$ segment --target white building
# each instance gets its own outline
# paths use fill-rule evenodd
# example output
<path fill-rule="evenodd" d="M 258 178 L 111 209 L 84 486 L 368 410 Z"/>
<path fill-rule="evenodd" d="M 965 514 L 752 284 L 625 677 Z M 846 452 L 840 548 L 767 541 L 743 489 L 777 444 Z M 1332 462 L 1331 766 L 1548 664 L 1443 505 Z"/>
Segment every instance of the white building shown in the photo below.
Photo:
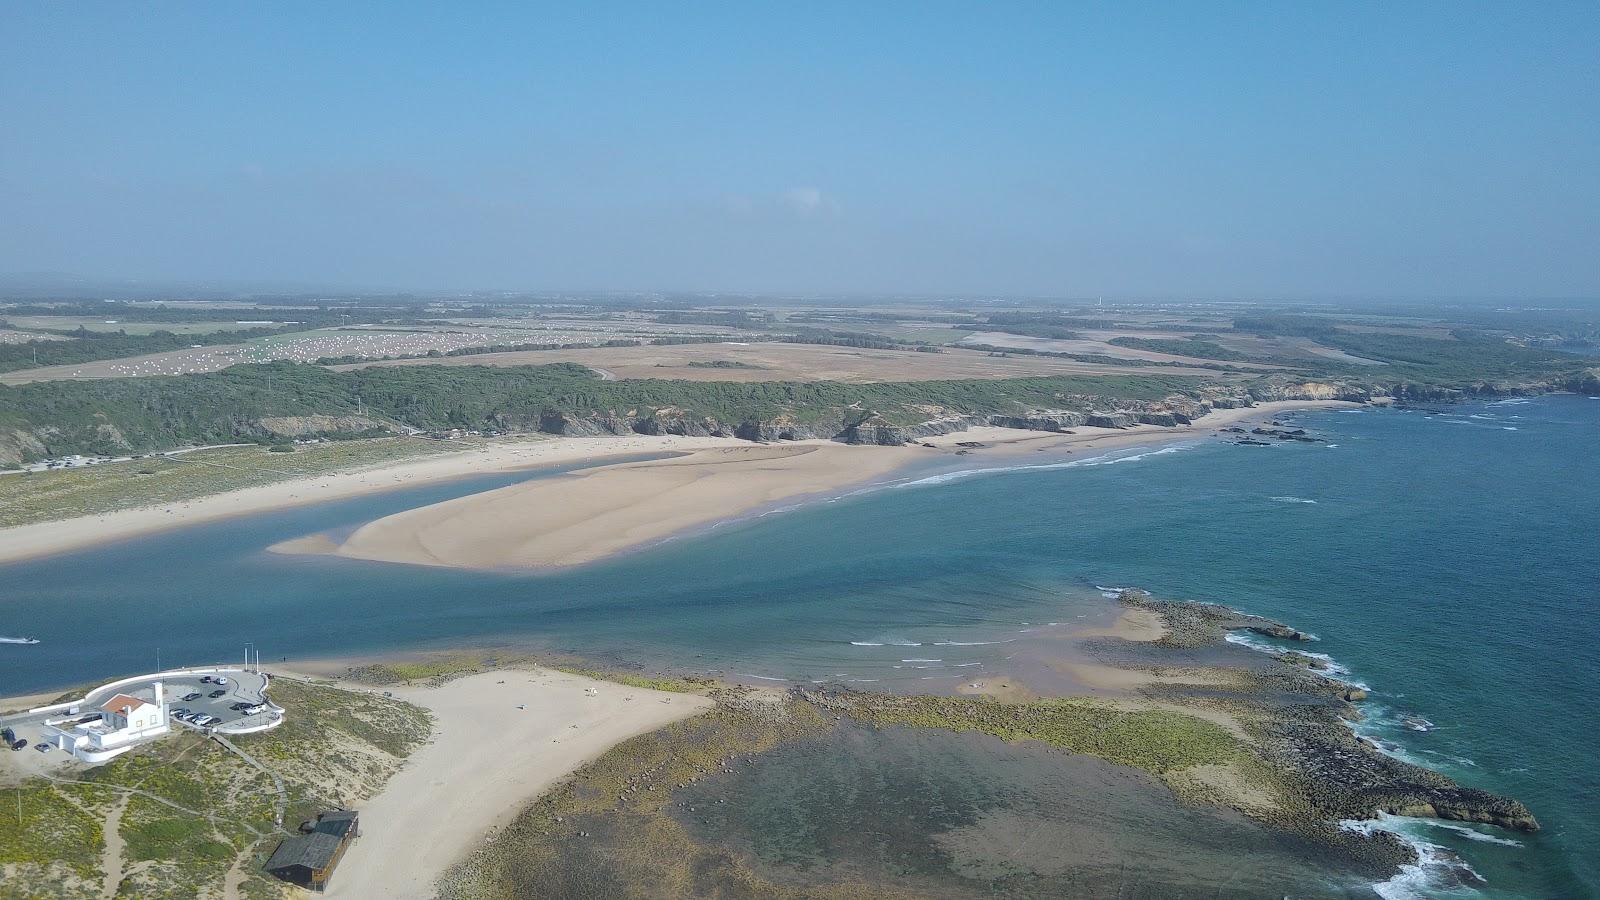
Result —
<path fill-rule="evenodd" d="M 103 703 L 97 712 L 74 716 L 60 720 L 47 720 L 43 726 L 44 738 L 84 762 L 95 763 L 104 762 L 146 741 L 169 733 L 170 729 L 162 682 L 155 682 L 153 702 L 132 695 L 119 693 Z"/>

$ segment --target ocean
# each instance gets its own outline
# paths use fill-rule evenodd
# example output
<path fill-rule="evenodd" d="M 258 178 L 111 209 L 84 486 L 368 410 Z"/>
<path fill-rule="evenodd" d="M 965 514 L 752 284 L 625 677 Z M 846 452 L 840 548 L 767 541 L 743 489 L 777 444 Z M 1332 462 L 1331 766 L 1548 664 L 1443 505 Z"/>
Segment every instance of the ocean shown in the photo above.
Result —
<path fill-rule="evenodd" d="M 0 696 L 56 688 L 162 666 L 239 658 L 247 641 L 271 661 L 464 646 L 513 647 L 779 683 L 834 681 L 887 690 L 939 689 L 983 671 L 1003 671 L 1010 646 L 1038 630 L 1108 622 L 1117 613 L 1100 589 L 1135 585 L 1167 598 L 1223 602 L 1317 634 L 1315 646 L 1374 692 L 1362 730 L 1398 754 L 1475 786 L 1523 799 L 1546 828 L 1533 836 L 1420 820 L 1384 821 L 1423 846 L 1437 862 L 1377 887 L 1386 896 L 1588 897 L 1600 895 L 1600 778 L 1591 741 L 1600 728 L 1592 687 L 1600 678 L 1600 466 L 1600 401 L 1575 395 L 1421 408 L 1307 412 L 1291 417 L 1325 442 L 1248 447 L 1211 440 L 1083 458 L 1014 459 L 986 469 L 980 450 L 968 471 L 917 472 L 843 496 L 716 527 L 591 567 L 546 575 L 475 573 L 264 553 L 266 545 L 311 532 L 347 530 L 383 514 L 527 478 L 501 474 L 225 522 L 0 569 L 0 637 L 37 637 L 39 644 L 0 643 Z M 1482 883 L 1453 889 L 1468 866 Z"/>

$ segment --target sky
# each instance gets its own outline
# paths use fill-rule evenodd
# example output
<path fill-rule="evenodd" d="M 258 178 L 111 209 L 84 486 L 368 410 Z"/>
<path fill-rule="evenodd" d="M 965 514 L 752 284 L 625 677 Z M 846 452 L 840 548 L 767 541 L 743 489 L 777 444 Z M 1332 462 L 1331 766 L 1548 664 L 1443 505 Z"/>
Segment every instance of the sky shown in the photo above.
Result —
<path fill-rule="evenodd" d="M 432 290 L 653 291 L 989 296 L 1263 298 L 1600 297 L 1600 5 L 1593 2 L 905 3 L 834 3 L 9 3 L 0 5 L 0 272 L 58 272 L 105 278 L 278 282 Z"/>

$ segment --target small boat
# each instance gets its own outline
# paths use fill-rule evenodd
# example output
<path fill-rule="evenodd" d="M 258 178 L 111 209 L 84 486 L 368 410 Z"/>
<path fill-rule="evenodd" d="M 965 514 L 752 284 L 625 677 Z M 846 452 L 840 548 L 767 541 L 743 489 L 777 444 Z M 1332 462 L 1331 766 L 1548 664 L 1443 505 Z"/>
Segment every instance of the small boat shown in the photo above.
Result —
<path fill-rule="evenodd" d="M 0 637 L 0 643 L 31 645 L 40 643 L 38 639 L 27 637 Z"/>

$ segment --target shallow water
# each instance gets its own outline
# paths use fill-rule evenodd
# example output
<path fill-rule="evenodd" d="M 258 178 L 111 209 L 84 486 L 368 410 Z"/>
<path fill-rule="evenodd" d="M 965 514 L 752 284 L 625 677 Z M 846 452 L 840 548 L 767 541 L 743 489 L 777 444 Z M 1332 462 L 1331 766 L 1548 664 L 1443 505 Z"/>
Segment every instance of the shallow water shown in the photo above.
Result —
<path fill-rule="evenodd" d="M 1362 880 L 1326 858 L 1325 848 L 1304 845 L 1227 810 L 1184 807 L 1152 776 L 1090 757 L 1065 754 L 1038 743 L 1009 744 L 988 736 L 896 727 L 881 730 L 845 724 L 824 735 L 736 763 L 734 773 L 716 776 L 677 791 L 672 810 L 698 840 L 730 848 L 763 878 L 797 888 L 850 881 L 889 882 L 928 896 L 1126 897 L 1375 897 Z"/>
<path fill-rule="evenodd" d="M 1328 438 L 1326 444 L 1249 447 L 1210 443 L 1154 454 L 1117 453 L 1125 462 L 932 478 L 727 526 L 589 568 L 551 575 L 487 574 L 266 554 L 261 549 L 286 537 L 353 525 L 400 509 L 509 482 L 519 476 L 499 476 L 239 520 L 0 569 L 0 634 L 38 636 L 39 645 L 0 645 L 0 695 L 53 687 L 154 666 L 157 647 L 165 665 L 236 657 L 244 641 L 255 641 L 266 660 L 468 644 L 556 649 L 630 662 L 794 681 L 858 679 L 865 688 L 942 688 L 1007 663 L 1013 644 L 1035 629 L 1104 621 L 1114 612 L 1093 586 L 1137 585 L 1176 598 L 1225 602 L 1317 632 L 1325 650 L 1375 691 L 1370 731 L 1467 783 L 1523 798 L 1547 827 L 1513 847 L 1422 824 L 1408 826 L 1431 842 L 1457 849 L 1488 879 L 1488 890 L 1512 896 L 1593 896 L 1599 883 L 1600 789 L 1590 742 L 1600 723 L 1590 692 L 1600 676 L 1600 619 L 1592 615 L 1600 575 L 1600 400 L 1560 396 L 1500 404 L 1474 403 L 1429 412 L 1376 410 L 1303 414 L 1297 420 Z M 1434 723 L 1427 733 L 1405 727 L 1405 715 Z"/>

